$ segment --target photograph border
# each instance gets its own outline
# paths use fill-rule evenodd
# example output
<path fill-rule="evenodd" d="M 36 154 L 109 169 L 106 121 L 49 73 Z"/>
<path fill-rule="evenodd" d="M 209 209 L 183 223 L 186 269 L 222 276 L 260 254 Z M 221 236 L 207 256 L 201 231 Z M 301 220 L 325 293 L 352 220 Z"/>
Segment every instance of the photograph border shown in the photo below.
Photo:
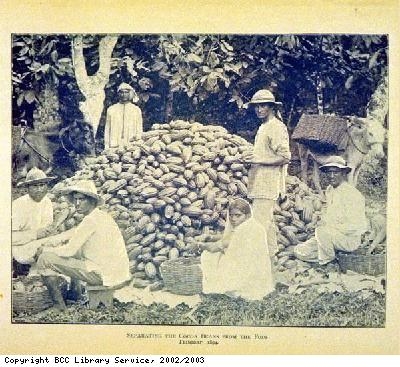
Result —
<path fill-rule="evenodd" d="M 393 354 L 399 354 L 399 294 L 397 281 L 399 274 L 398 219 L 399 199 L 399 148 L 396 143 L 399 138 L 399 126 L 396 116 L 400 116 L 398 104 L 393 102 L 399 99 L 399 15 L 399 5 L 397 1 L 319 1 L 312 2 L 294 1 L 274 1 L 267 4 L 263 1 L 204 1 L 199 4 L 193 1 L 154 1 L 128 5 L 121 1 L 114 1 L 111 18 L 107 6 L 96 6 L 96 2 L 54 1 L 50 4 L 37 4 L 33 1 L 6 1 L 0 16 L 2 23 L 0 36 L 2 41 L 0 82 L 4 93 L 1 103 L 4 121 L 0 138 L 3 153 L 7 157 L 11 151 L 9 124 L 11 120 L 10 55 L 12 33 L 167 33 L 270 34 L 293 33 L 298 34 L 345 33 L 368 34 L 372 33 L 389 34 L 389 93 L 390 97 L 389 122 L 390 129 L 388 170 L 389 174 L 387 207 L 388 217 L 388 230 L 386 326 L 382 328 L 322 328 L 266 327 L 261 331 L 265 338 L 254 339 L 255 333 L 261 334 L 259 327 L 204 326 L 146 325 L 121 325 L 19 324 L 11 323 L 10 259 L 11 255 L 10 223 L 5 219 L 10 217 L 10 182 L 11 172 L 10 159 L 4 159 L 2 166 L 2 188 L 9 188 L 0 193 L 2 219 L 1 234 L 3 246 L 0 274 L 1 278 L 0 299 L 0 322 L 4 335 L 10 335 L 0 341 L 0 352 L 11 354 L 37 353 L 48 354 L 119 354 L 123 353 L 158 354 Z M 212 334 L 251 335 L 251 339 L 225 340 L 217 345 L 190 346 L 177 344 L 178 338 L 167 338 L 164 334 L 193 335 L 202 333 Z M 164 335 L 145 338 L 128 337 L 140 333 L 155 335 Z M 129 15 L 138 20 L 137 24 L 129 23 Z M 49 345 L 53 340 L 62 341 L 59 345 Z M 228 19 L 220 19 L 223 13 L 229 14 Z M 104 24 L 99 24 L 98 19 L 108 19 Z M 20 26 L 15 25 L 14 19 L 19 19 Z M 43 16 L 51 12 L 52 18 Z M 74 13 L 77 8 L 81 10 L 80 14 Z M 68 19 L 65 25 L 60 19 Z M 277 16 L 271 20 L 271 13 Z M 82 25 L 82 19 L 89 21 Z M 300 24 L 293 24 L 297 18 Z M 164 18 L 167 13 L 170 20 Z"/>

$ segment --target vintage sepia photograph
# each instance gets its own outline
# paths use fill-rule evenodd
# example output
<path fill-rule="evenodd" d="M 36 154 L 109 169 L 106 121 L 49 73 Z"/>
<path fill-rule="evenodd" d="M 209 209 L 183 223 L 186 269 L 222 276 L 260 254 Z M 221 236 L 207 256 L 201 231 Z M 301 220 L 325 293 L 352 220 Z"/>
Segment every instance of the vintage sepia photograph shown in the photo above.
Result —
<path fill-rule="evenodd" d="M 11 183 L 11 320 L 12 324 L 65 324 L 379 328 L 386 328 L 386 248 L 388 173 L 389 96 L 388 57 L 391 44 L 387 34 L 365 33 L 258 33 L 246 34 L 212 33 L 11 33 L 12 122 Z"/>
<path fill-rule="evenodd" d="M 114 362 L 139 363 L 147 355 L 161 363 L 187 363 L 210 364 L 213 356 L 381 355 L 399 353 L 399 267 L 400 127 L 398 123 L 400 90 L 399 2 L 395 0 L 253 0 L 73 1 L 3 0 L 0 6 L 1 72 L 1 207 L 0 324 L 4 338 L 0 338 L 0 354 L 16 362 L 14 355 L 25 355 L 33 363 L 42 354 L 57 362 L 68 355 L 85 364 L 94 356 L 115 356 Z"/>

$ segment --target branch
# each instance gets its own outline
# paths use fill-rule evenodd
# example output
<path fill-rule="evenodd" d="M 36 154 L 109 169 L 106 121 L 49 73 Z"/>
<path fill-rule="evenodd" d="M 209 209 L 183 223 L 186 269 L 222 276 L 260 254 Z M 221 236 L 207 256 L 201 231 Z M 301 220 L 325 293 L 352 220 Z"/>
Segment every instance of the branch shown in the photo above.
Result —
<path fill-rule="evenodd" d="M 83 39 L 82 35 L 78 35 L 73 38 L 72 43 L 72 57 L 73 65 L 75 69 L 75 74 L 77 83 L 79 88 L 83 94 L 86 94 L 87 88 L 86 89 L 88 77 L 85 64 L 83 52 Z"/>
<path fill-rule="evenodd" d="M 118 36 L 106 36 L 99 41 L 99 68 L 96 74 L 92 76 L 88 76 L 83 53 L 83 37 L 79 35 L 73 38 L 72 49 L 72 54 L 73 64 L 75 68 L 75 72 L 77 83 L 79 88 L 85 96 L 92 91 L 94 87 L 103 89 L 108 81 L 111 67 L 111 56 L 116 43 L 118 39 Z"/>
<path fill-rule="evenodd" d="M 99 67 L 98 71 L 96 75 L 100 82 L 105 85 L 108 81 L 111 67 L 111 56 L 118 39 L 118 36 L 106 36 L 100 40 L 99 45 Z"/>

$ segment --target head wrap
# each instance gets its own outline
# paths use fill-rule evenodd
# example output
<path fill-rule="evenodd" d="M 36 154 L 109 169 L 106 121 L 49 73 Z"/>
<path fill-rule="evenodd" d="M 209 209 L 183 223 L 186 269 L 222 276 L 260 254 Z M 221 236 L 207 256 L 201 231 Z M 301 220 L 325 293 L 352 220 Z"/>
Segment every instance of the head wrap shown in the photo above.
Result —
<path fill-rule="evenodd" d="M 121 83 L 118 88 L 117 91 L 119 92 L 121 90 L 125 90 L 134 91 L 133 87 L 126 83 Z"/>

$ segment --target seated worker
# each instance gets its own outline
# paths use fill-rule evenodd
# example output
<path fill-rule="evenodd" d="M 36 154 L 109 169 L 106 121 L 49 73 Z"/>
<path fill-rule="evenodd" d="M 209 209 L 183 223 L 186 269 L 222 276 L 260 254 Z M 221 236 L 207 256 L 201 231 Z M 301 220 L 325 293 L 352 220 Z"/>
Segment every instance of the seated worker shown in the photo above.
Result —
<path fill-rule="evenodd" d="M 27 187 L 28 193 L 16 199 L 12 203 L 12 247 L 14 274 L 15 276 L 25 274 L 28 267 L 22 265 L 32 264 L 36 249 L 33 252 L 29 243 L 39 238 L 45 237 L 48 233 L 47 229 L 53 223 L 53 206 L 51 200 L 47 197 L 48 187 L 48 183 L 56 177 L 47 177 L 43 171 L 35 167 L 27 173 L 25 181 L 18 183 L 16 187 Z"/>
<path fill-rule="evenodd" d="M 130 279 L 129 261 L 122 235 L 119 228 L 112 217 L 107 213 L 102 211 L 97 207 L 103 204 L 101 196 L 97 194 L 96 188 L 93 182 L 88 180 L 82 180 L 63 191 L 74 204 L 77 212 L 85 216 L 81 223 L 75 228 L 60 234 L 44 239 L 43 245 L 53 246 L 66 241 L 65 245 L 54 247 L 43 247 L 37 262 L 37 271 L 42 277 L 44 283 L 48 288 L 54 302 L 54 308 L 61 310 L 67 308 L 58 285 L 58 276 L 63 275 L 85 282 L 90 285 L 116 286 Z"/>
<path fill-rule="evenodd" d="M 251 300 L 260 300 L 274 289 L 271 263 L 265 230 L 263 226 L 253 218 L 250 204 L 243 199 L 236 199 L 229 205 L 226 229 L 221 240 L 202 244 L 201 266 L 203 274 L 203 293 L 218 293 L 236 297 L 240 297 Z"/>
<path fill-rule="evenodd" d="M 318 262 L 323 265 L 335 260 L 335 250 L 347 252 L 352 252 L 358 249 L 361 244 L 361 237 L 367 228 L 367 221 L 365 213 L 365 201 L 363 196 L 356 188 L 349 184 L 346 180 L 347 175 L 351 170 L 342 157 L 338 156 L 333 156 L 327 163 L 320 167 L 321 171 L 326 173 L 329 184 L 326 190 L 326 207 L 321 216 L 321 220 L 317 225 L 315 232 L 315 236 L 295 247 L 294 254 L 298 259 L 309 262 Z"/>
<path fill-rule="evenodd" d="M 119 102 L 112 105 L 107 109 L 104 140 L 104 149 L 128 146 L 131 141 L 141 139 L 143 131 L 143 122 L 141 109 L 133 103 L 138 100 L 136 93 L 130 85 L 126 83 L 122 83 L 118 88 L 118 92 Z"/>

